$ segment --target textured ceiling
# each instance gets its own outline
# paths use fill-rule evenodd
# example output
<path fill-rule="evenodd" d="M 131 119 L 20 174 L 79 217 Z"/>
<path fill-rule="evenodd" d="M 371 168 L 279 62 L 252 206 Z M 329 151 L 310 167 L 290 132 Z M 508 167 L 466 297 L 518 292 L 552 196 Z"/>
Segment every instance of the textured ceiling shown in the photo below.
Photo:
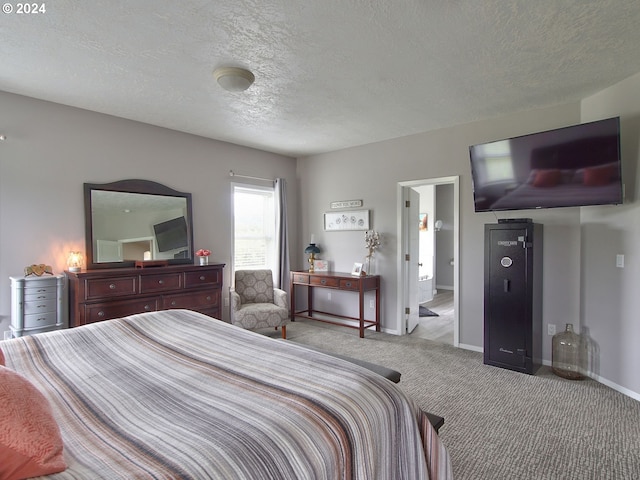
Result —
<path fill-rule="evenodd" d="M 331 151 L 538 107 L 578 100 L 640 71 L 640 2 L 636 0 L 320 0 L 132 0 L 45 0 L 46 14 L 0 14 L 0 90 L 25 95 L 287 155 L 298 156 Z M 227 93 L 214 82 L 211 71 L 220 66 L 243 66 L 253 71 L 257 81 L 244 93 Z"/>

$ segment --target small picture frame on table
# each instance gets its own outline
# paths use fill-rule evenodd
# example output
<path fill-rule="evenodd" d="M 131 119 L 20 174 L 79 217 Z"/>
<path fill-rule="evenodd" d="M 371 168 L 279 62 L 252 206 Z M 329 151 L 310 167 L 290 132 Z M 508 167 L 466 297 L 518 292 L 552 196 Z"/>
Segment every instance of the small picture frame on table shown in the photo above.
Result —
<path fill-rule="evenodd" d="M 351 275 L 356 276 L 361 276 L 362 272 L 362 263 L 354 263 L 352 270 Z"/>
<path fill-rule="evenodd" d="M 329 262 L 328 260 L 316 259 L 314 263 L 314 270 L 317 272 L 328 272 L 329 270 Z"/>

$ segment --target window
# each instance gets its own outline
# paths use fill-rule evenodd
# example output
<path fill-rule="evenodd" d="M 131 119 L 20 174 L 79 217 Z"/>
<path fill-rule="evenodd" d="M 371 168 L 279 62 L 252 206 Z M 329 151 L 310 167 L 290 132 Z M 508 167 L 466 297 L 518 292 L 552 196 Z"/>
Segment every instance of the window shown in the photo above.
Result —
<path fill-rule="evenodd" d="M 505 140 L 484 145 L 481 152 L 484 158 L 482 175 L 482 184 L 515 180 L 514 172 L 509 141 Z"/>
<path fill-rule="evenodd" d="M 275 269 L 276 248 L 275 243 L 275 226 L 276 222 L 274 189 L 254 186 L 242 186 L 234 185 L 233 190 L 234 222 L 234 256 L 233 260 L 234 270 L 251 269 Z"/>

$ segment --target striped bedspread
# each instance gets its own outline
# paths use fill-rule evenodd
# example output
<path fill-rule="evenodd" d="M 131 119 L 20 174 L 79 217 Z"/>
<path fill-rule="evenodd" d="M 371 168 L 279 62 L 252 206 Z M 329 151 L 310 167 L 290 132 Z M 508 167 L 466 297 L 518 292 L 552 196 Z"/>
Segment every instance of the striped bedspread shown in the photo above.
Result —
<path fill-rule="evenodd" d="M 54 479 L 296 479 L 329 479 L 396 480 L 452 478 L 448 455 L 423 413 L 393 383 L 358 366 L 289 342 L 269 338 L 187 310 L 173 310 L 131 316 L 71 329 L 1 342 L 8 366 L 32 381 L 48 397 L 62 433 L 68 470 L 48 477 Z"/>

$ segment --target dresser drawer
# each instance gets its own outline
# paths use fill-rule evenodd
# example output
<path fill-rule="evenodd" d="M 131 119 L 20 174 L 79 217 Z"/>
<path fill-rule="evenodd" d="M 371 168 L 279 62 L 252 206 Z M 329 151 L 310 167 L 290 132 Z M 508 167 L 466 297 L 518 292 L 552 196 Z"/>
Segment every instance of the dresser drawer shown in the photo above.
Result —
<path fill-rule="evenodd" d="M 85 306 L 85 323 L 91 323 L 124 316 L 158 310 L 159 297 L 150 297 L 152 298 L 117 301 L 107 303 L 88 305 Z"/>
<path fill-rule="evenodd" d="M 182 273 L 173 273 L 171 274 L 167 274 L 149 275 L 141 276 L 140 283 L 140 293 L 151 293 L 167 291 L 179 289 L 182 287 Z"/>
<path fill-rule="evenodd" d="M 352 279 L 354 280 L 346 279 L 341 279 L 340 282 L 340 289 L 349 290 L 359 290 L 360 283 L 360 279 Z"/>
<path fill-rule="evenodd" d="M 46 327 L 55 325 L 57 321 L 57 313 L 55 309 L 52 311 L 40 313 L 26 314 L 24 316 L 24 328 L 27 329 Z"/>
<path fill-rule="evenodd" d="M 339 280 L 336 278 L 328 277 L 324 277 L 312 276 L 310 284 L 312 285 L 316 285 L 328 287 L 338 287 L 339 285 Z"/>
<path fill-rule="evenodd" d="M 189 272 L 185 272 L 185 288 L 192 288 L 200 286 L 220 286 L 222 282 L 221 275 L 221 270 L 204 270 L 200 272 L 194 271 Z"/>
<path fill-rule="evenodd" d="M 308 284 L 309 282 L 309 275 L 294 273 L 293 276 L 293 282 L 297 283 Z"/>
<path fill-rule="evenodd" d="M 119 296 L 132 295 L 136 293 L 136 276 L 122 276 L 124 277 L 96 279 L 87 279 L 85 292 L 86 300 L 115 297 Z"/>
<path fill-rule="evenodd" d="M 24 301 L 27 302 L 47 300 L 51 299 L 54 300 L 57 298 L 57 288 L 55 285 L 51 287 L 27 288 L 24 289 Z"/>
<path fill-rule="evenodd" d="M 163 297 L 162 304 L 162 309 L 196 309 L 211 308 L 219 306 L 220 302 L 220 290 L 212 290 L 210 291 L 205 291 L 181 294 L 167 295 Z"/>
<path fill-rule="evenodd" d="M 57 300 L 54 295 L 54 297 L 50 299 L 37 300 L 29 301 L 25 301 L 23 305 L 23 310 L 25 315 L 35 314 L 39 314 L 47 312 L 57 312 Z"/>

